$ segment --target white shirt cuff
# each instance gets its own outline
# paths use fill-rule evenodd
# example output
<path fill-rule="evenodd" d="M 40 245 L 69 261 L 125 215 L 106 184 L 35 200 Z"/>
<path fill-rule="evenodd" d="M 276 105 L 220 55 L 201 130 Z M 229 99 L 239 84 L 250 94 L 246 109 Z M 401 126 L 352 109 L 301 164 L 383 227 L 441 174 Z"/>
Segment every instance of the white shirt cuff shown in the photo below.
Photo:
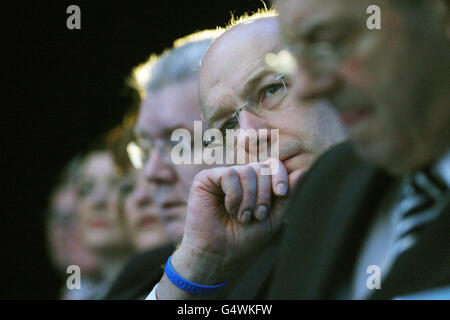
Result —
<path fill-rule="evenodd" d="M 158 286 L 158 284 L 156 284 L 153 289 L 150 293 L 146 298 L 145 300 L 158 300 L 156 296 L 156 289 Z"/>

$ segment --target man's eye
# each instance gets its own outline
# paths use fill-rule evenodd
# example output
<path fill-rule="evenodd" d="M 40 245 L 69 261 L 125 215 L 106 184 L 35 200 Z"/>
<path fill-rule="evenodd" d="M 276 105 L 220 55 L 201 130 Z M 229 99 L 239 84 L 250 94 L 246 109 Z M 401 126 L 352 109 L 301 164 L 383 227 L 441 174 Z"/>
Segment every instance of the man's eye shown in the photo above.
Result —
<path fill-rule="evenodd" d="M 239 128 L 239 125 L 238 120 L 233 118 L 233 119 L 228 120 L 222 127 L 221 131 L 225 139 L 226 135 L 226 130 L 234 130 Z"/>
<path fill-rule="evenodd" d="M 311 42 L 314 43 L 321 43 L 325 42 L 329 43 L 333 43 L 338 37 L 336 37 L 336 35 L 328 33 L 324 33 L 326 34 L 320 34 L 313 38 Z"/>
<path fill-rule="evenodd" d="M 281 90 L 282 86 L 281 84 L 278 84 L 270 86 L 265 90 L 265 97 L 269 97 L 269 98 L 275 95 Z"/>
<path fill-rule="evenodd" d="M 262 90 L 259 101 L 260 108 L 261 107 L 265 109 L 269 109 L 275 107 L 280 101 L 283 98 L 284 88 L 283 84 L 273 84 L 269 86 Z"/>
<path fill-rule="evenodd" d="M 236 129 L 238 126 L 238 122 L 234 119 L 228 121 L 224 124 L 223 129 L 225 130 L 230 129 L 228 130 Z"/>
<path fill-rule="evenodd" d="M 338 46 L 346 41 L 349 37 L 350 33 L 348 29 L 341 30 L 335 29 L 335 30 L 318 34 L 314 39 L 314 43 L 327 43 L 333 46 Z"/>
<path fill-rule="evenodd" d="M 127 182 L 125 183 L 121 183 L 119 189 L 121 194 L 124 195 L 128 195 L 134 188 L 134 184 L 131 182 Z"/>

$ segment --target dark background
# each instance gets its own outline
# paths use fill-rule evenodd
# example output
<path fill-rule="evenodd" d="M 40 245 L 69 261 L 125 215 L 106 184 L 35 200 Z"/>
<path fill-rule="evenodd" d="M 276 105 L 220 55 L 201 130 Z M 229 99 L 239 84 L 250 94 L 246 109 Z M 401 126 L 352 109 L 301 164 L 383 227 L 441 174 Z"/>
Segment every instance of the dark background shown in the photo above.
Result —
<path fill-rule="evenodd" d="M 0 42 L 3 54 L 2 115 L 1 119 L 2 135 L 2 187 L 3 203 L 1 215 L 2 237 L 0 299 L 56 299 L 62 283 L 53 270 L 48 260 L 42 215 L 53 180 L 63 165 L 95 138 L 120 122 L 125 111 L 132 103 L 130 92 L 126 90 L 125 81 L 132 67 L 144 61 L 153 52 L 159 53 L 165 48 L 171 46 L 173 40 L 198 30 L 226 25 L 232 14 L 239 15 L 263 6 L 260 0 L 244 0 L 222 1 L 217 0 L 189 1 L 78 1 L 49 0 L 45 1 L 24 1 L 2 6 L 1 22 L 3 35 Z M 81 7 L 81 30 L 67 30 L 66 25 L 66 9 L 71 3 Z"/>

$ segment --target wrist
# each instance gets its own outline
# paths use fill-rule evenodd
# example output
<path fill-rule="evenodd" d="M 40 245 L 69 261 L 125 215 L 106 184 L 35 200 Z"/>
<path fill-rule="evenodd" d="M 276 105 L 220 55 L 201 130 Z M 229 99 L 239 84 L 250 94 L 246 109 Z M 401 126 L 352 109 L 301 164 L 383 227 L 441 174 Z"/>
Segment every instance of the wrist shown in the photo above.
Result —
<path fill-rule="evenodd" d="M 172 267 L 179 275 L 188 280 L 203 285 L 216 285 L 225 281 L 229 278 L 231 271 L 226 268 L 222 257 L 218 255 L 208 252 L 187 244 L 182 244 L 174 253 L 171 260 Z"/>

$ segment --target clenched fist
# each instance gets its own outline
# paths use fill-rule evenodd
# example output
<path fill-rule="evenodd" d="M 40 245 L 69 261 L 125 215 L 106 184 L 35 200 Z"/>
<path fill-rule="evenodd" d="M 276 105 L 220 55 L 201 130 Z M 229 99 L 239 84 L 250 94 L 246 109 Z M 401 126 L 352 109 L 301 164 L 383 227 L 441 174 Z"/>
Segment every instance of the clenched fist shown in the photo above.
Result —
<path fill-rule="evenodd" d="M 172 261 L 174 269 L 187 279 L 203 284 L 214 285 L 227 279 L 243 259 L 264 244 L 281 225 L 283 221 L 282 208 L 289 190 L 296 182 L 303 172 L 295 171 L 288 176 L 286 169 L 278 159 L 271 159 L 266 162 L 205 170 L 198 174 L 193 181 L 189 197 L 185 231 L 181 245 L 174 255 Z M 267 174 L 270 169 L 273 174 Z"/>

